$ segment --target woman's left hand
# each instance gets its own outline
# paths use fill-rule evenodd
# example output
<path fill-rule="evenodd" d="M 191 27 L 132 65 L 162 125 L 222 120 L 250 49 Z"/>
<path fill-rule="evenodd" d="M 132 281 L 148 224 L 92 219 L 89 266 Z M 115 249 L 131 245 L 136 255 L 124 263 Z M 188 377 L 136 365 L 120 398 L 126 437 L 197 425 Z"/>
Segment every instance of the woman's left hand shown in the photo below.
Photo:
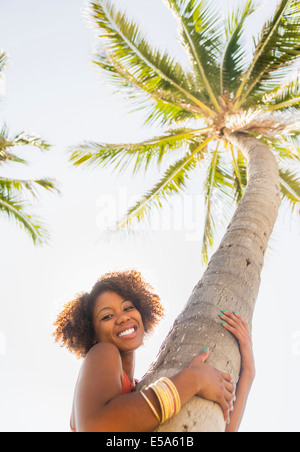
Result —
<path fill-rule="evenodd" d="M 227 311 L 223 311 L 220 315 L 222 319 L 221 323 L 223 327 L 233 334 L 239 342 L 240 351 L 242 360 L 241 367 L 241 375 L 247 376 L 251 379 L 255 379 L 255 363 L 253 349 L 252 338 L 249 329 L 248 324 L 242 319 L 240 315 L 235 312 L 233 313 Z"/>

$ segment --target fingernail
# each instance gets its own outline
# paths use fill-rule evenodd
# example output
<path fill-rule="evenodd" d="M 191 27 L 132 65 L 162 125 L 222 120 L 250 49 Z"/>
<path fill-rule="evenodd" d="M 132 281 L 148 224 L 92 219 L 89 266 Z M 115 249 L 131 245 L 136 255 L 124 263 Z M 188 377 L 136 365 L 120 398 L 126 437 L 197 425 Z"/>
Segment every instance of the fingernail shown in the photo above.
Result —
<path fill-rule="evenodd" d="M 204 352 L 209 351 L 209 347 L 205 347 L 203 351 Z"/>
<path fill-rule="evenodd" d="M 224 314 L 220 314 L 218 315 L 222 318 L 226 316 Z"/>
<path fill-rule="evenodd" d="M 227 421 L 227 425 L 231 424 L 230 423 L 230 417 Z"/>
<path fill-rule="evenodd" d="M 222 325 L 226 325 L 226 322 L 225 321 L 221 321 L 220 324 Z"/>
<path fill-rule="evenodd" d="M 226 310 L 221 310 L 222 314 L 223 313 L 229 312 Z"/>
<path fill-rule="evenodd" d="M 233 314 L 238 314 L 237 311 L 233 311 Z"/>

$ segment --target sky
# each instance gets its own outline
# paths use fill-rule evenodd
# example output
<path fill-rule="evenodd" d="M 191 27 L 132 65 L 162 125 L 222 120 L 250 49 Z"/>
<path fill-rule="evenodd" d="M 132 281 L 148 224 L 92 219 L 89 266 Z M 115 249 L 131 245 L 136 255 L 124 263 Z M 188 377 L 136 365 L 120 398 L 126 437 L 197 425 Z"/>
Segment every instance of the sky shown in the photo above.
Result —
<path fill-rule="evenodd" d="M 201 262 L 201 230 L 203 223 L 201 180 L 197 178 L 191 182 L 189 193 L 171 203 L 164 211 L 156 216 L 152 227 L 132 238 L 108 238 L 104 233 L 112 218 L 119 217 L 136 198 L 150 188 L 160 177 L 160 171 L 153 169 L 147 176 L 115 175 L 108 169 L 91 171 L 72 167 L 68 161 L 66 149 L 85 140 L 108 142 L 136 142 L 160 133 L 162 129 L 143 127 L 143 112 L 130 112 L 130 104 L 106 86 L 91 61 L 95 45 L 95 37 L 85 18 L 84 0 L 0 0 L 0 49 L 5 49 L 10 56 L 5 81 L 1 83 L 0 124 L 7 123 L 12 134 L 25 130 L 41 136 L 54 146 L 47 154 L 28 147 L 17 151 L 31 162 L 30 167 L 8 166 L 4 176 L 27 178 L 54 177 L 59 183 L 61 195 L 43 194 L 34 209 L 48 225 L 51 235 L 50 245 L 37 248 L 15 224 L 0 217 L 0 292 L 0 431 L 14 432 L 19 431 L 68 431 L 73 392 L 81 362 L 54 343 L 51 336 L 53 322 L 65 302 L 81 291 L 89 290 L 98 278 L 107 271 L 134 268 L 140 270 L 160 295 L 166 310 L 166 317 L 154 335 L 148 339 L 137 355 L 136 377 L 141 378 L 155 358 L 160 345 L 205 269 Z M 253 335 L 257 372 L 241 431 L 300 431 L 299 406 L 300 349 L 299 256 L 300 247 L 299 218 L 291 218 L 283 207 L 268 250 L 254 321 Z M 138 20 L 156 45 L 165 46 L 181 59 L 182 52 L 176 40 L 176 24 L 161 0 L 117 0 Z M 277 3 L 273 0 L 266 0 L 262 10 L 247 25 L 249 34 L 257 32 L 264 17 Z M 218 8 L 233 2 L 215 0 Z"/>

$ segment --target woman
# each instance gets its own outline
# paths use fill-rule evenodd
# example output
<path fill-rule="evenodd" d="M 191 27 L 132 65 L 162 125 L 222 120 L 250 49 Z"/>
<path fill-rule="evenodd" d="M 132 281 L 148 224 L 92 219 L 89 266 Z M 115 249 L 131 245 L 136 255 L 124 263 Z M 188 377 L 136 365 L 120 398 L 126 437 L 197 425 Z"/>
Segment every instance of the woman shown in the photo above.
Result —
<path fill-rule="evenodd" d="M 158 296 L 154 294 L 151 286 L 145 282 L 140 273 L 135 271 L 107 273 L 96 284 L 90 293 L 83 293 L 66 305 L 56 321 L 55 339 L 79 357 L 85 357 L 76 386 L 71 421 L 71 430 L 79 432 L 152 432 L 158 425 L 179 412 L 181 407 L 195 395 L 219 403 L 227 423 L 227 431 L 237 431 L 242 418 L 246 402 L 254 377 L 255 371 L 251 340 L 247 325 L 238 314 L 224 311 L 220 314 L 222 318 L 222 325 L 238 339 L 242 358 L 242 371 L 236 388 L 231 376 L 205 364 L 209 354 L 208 349 L 192 360 L 189 366 L 170 379 L 162 379 L 139 392 L 133 392 L 134 386 L 135 351 L 143 344 L 145 334 L 151 333 L 163 315 L 163 310 Z"/>

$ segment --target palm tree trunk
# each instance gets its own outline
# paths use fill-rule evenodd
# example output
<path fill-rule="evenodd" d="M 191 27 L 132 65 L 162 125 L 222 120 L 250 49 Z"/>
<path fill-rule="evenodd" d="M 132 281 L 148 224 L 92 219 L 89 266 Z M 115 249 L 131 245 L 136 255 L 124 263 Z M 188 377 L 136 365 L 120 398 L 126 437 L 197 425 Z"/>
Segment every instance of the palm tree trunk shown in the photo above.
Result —
<path fill-rule="evenodd" d="M 240 355 L 236 339 L 220 325 L 219 312 L 223 309 L 239 312 L 251 328 L 253 313 L 259 290 L 265 252 L 278 215 L 281 200 L 278 167 L 275 157 L 266 145 L 244 133 L 235 133 L 225 130 L 224 134 L 227 140 L 240 148 L 248 162 L 248 186 L 217 252 L 213 256 L 202 279 L 195 288 L 188 302 L 175 322 L 173 327 L 161 348 L 157 359 L 141 382 L 139 388 L 145 384 L 155 381 L 162 376 L 171 377 L 187 366 L 193 357 L 201 353 L 204 347 L 209 346 L 211 351 L 208 364 L 230 374 L 237 381 L 240 370 Z M 195 397 L 185 405 L 180 413 L 157 430 L 161 432 L 224 432 L 225 424 L 221 408 L 216 404 Z"/>

